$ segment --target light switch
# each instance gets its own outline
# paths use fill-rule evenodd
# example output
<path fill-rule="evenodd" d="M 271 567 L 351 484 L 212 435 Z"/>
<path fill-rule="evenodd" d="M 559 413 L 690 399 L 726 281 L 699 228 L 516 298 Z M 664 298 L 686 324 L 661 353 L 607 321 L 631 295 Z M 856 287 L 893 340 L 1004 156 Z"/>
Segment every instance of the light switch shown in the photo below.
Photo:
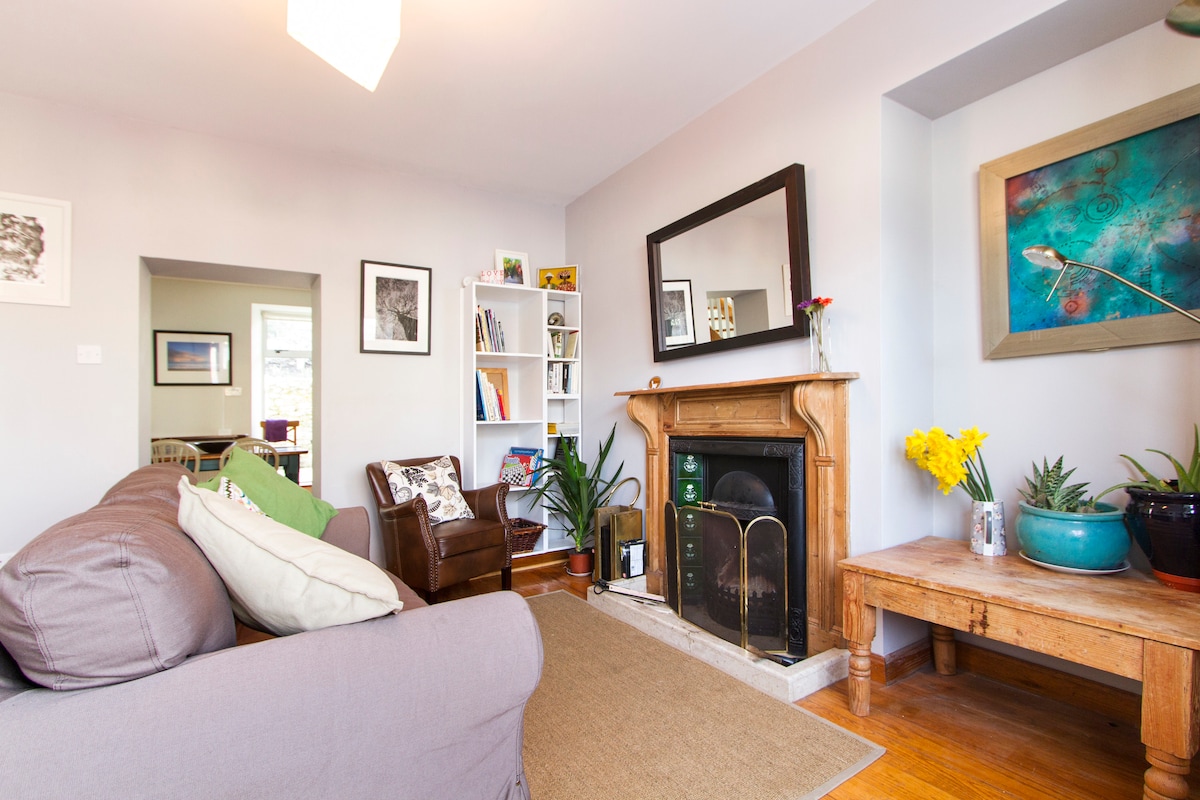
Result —
<path fill-rule="evenodd" d="M 242 396 L 242 387 L 237 387 L 231 386 L 225 388 L 224 392 L 225 396 L 230 397 L 238 397 Z"/>
<path fill-rule="evenodd" d="M 101 346 L 97 345 L 77 345 L 77 364 L 102 364 L 102 353 Z"/>

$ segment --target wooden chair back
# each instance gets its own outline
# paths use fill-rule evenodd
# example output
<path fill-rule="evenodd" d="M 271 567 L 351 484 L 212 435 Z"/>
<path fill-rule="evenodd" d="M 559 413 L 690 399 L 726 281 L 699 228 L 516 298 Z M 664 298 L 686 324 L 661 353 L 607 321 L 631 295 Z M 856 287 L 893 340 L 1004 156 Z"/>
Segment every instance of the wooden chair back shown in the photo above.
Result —
<path fill-rule="evenodd" d="M 264 440 L 252 437 L 243 437 L 234 441 L 222 452 L 219 464 L 220 468 L 224 467 L 234 449 L 241 449 L 263 458 L 273 467 L 278 469 L 280 462 L 279 454 L 275 447 Z"/>
<path fill-rule="evenodd" d="M 288 420 L 286 438 L 277 441 L 287 441 L 294 445 L 298 444 L 297 439 L 297 432 L 300 422 L 296 420 Z M 267 421 L 260 421 L 260 428 L 263 432 L 265 436 Z"/>
<path fill-rule="evenodd" d="M 151 463 L 180 463 L 199 476 L 200 468 L 201 452 L 196 445 L 179 439 L 167 438 L 153 441 Z"/>

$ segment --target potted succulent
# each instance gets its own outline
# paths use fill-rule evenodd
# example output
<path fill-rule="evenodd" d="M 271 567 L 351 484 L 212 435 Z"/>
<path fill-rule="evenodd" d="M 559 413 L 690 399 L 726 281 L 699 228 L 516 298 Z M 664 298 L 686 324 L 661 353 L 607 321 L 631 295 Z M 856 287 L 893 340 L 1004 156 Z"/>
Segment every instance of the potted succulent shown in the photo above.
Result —
<path fill-rule="evenodd" d="M 534 475 L 534 490 L 527 496 L 530 507 L 539 501 L 562 520 L 567 534 L 574 544 L 574 550 L 569 556 L 568 571 L 573 575 L 592 574 L 591 549 L 594 539 L 594 516 L 596 509 L 604 504 L 615 488 L 617 480 L 624 466 L 623 461 L 609 478 L 604 476 L 605 463 L 613 443 L 616 427 L 615 422 L 607 440 L 599 445 L 598 453 L 591 467 L 581 459 L 576 439 L 562 438 L 561 454 L 544 460 L 542 465 Z"/>
<path fill-rule="evenodd" d="M 1186 464 L 1162 450 L 1147 450 L 1167 458 L 1177 474 L 1174 479 L 1159 478 L 1130 456 L 1122 454 L 1139 472 L 1145 480 L 1118 484 L 1102 494 L 1124 487 L 1131 498 L 1123 519 L 1130 534 L 1150 560 L 1151 567 L 1160 581 L 1172 587 L 1200 593 L 1200 425 L 1194 425 L 1194 441 L 1192 455 Z"/>
<path fill-rule="evenodd" d="M 1021 512 L 1016 525 L 1018 539 L 1025 557 L 1040 564 L 1084 571 L 1109 571 L 1123 568 L 1130 546 L 1130 540 L 1124 524 L 1124 512 L 1112 505 L 1097 502 L 1094 498 L 1085 499 L 1087 483 L 1067 483 L 1076 469 L 1064 470 L 1064 460 L 1061 455 L 1052 466 L 1045 457 L 1041 469 L 1032 463 L 1032 478 L 1025 477 L 1027 489 L 1019 490 L 1023 498 L 1019 504 Z"/>

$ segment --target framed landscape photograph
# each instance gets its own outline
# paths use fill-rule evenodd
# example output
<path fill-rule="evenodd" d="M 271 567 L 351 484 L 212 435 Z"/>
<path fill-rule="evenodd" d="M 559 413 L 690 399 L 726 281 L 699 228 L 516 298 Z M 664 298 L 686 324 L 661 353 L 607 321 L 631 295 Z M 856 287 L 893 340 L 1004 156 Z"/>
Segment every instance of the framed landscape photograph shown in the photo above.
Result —
<path fill-rule="evenodd" d="M 176 331 L 154 330 L 155 386 L 170 386 L 231 385 L 231 333 Z"/>
<path fill-rule="evenodd" d="M 1200 326 L 1102 274 L 1085 268 L 1050 269 L 1030 263 L 1022 254 L 1025 248 L 1045 244 L 1074 261 L 1106 269 L 1186 309 L 1200 309 L 1200 237 L 1195 236 L 1195 210 L 1200 204 L 1200 86 L 1194 86 L 980 166 L 982 311 L 985 357 L 990 359 L 1140 345 L 1200 338 Z"/>
<path fill-rule="evenodd" d="M 526 277 L 529 272 L 528 254 L 511 251 L 495 250 L 495 269 L 503 273 L 505 284 L 525 285 L 527 281 Z"/>
<path fill-rule="evenodd" d="M 662 282 L 661 303 L 665 336 L 665 346 L 673 346 L 695 343 L 695 338 L 691 286 L 691 280 L 673 280 Z"/>
<path fill-rule="evenodd" d="M 567 265 L 538 270 L 538 288 L 573 292 L 578 291 L 578 265 Z"/>
<path fill-rule="evenodd" d="M 428 268 L 362 260 L 360 352 L 426 355 L 430 354 L 430 324 L 431 270 Z"/>
<path fill-rule="evenodd" d="M 0 302 L 63 306 L 69 306 L 71 254 L 71 204 L 66 201 L 0 192 Z"/>

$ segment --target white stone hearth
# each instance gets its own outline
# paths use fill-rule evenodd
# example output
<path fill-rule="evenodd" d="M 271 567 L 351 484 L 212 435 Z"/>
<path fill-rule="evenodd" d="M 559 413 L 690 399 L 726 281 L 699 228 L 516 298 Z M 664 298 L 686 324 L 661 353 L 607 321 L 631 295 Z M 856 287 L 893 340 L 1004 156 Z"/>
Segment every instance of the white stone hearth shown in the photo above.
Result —
<path fill-rule="evenodd" d="M 847 678 L 849 653 L 844 649 L 831 649 L 788 667 L 754 656 L 742 648 L 725 641 L 678 617 L 666 604 L 637 598 L 608 591 L 598 594 L 589 589 L 587 599 L 592 606 L 778 699 L 791 703 L 840 680 Z M 640 592 L 646 592 L 645 577 L 613 581 L 612 585 L 625 587 Z"/>

